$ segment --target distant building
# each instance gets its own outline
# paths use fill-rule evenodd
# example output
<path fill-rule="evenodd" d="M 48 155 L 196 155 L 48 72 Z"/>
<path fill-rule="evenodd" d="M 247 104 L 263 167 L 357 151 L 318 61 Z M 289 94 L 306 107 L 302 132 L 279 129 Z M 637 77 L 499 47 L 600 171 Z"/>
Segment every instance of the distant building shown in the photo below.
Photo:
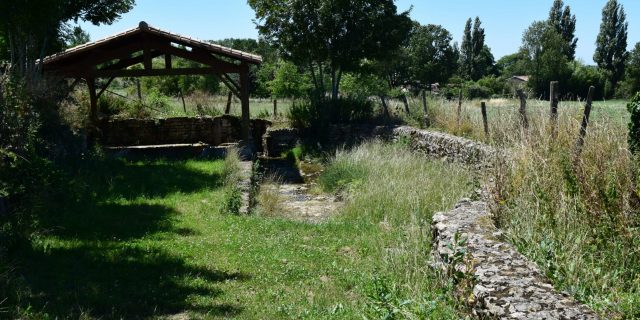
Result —
<path fill-rule="evenodd" d="M 507 80 L 507 81 L 511 87 L 514 93 L 518 89 L 523 89 L 527 84 L 529 82 L 530 76 L 526 76 L 522 75 L 524 76 L 514 76 L 508 79 Z"/>

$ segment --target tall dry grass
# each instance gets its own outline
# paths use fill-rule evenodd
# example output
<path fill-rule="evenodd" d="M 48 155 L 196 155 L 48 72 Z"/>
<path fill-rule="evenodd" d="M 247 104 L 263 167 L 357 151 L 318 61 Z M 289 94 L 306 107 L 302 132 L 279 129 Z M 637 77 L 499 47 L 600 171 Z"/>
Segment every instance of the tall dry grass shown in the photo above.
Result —
<path fill-rule="evenodd" d="M 495 179 L 494 195 L 497 202 L 496 222 L 506 233 L 506 237 L 523 253 L 535 261 L 558 288 L 565 290 L 603 314 L 616 318 L 640 319 L 640 209 L 629 206 L 629 197 L 633 189 L 632 176 L 637 168 L 628 150 L 625 112 L 620 110 L 625 104 L 613 102 L 600 102 L 595 105 L 582 154 L 576 158 L 575 146 L 582 118 L 582 103 L 560 103 L 557 136 L 552 136 L 548 102 L 528 100 L 529 129 L 525 129 L 521 124 L 517 100 L 488 100 L 490 136 L 485 136 L 478 101 L 465 101 L 459 125 L 457 119 L 456 102 L 430 100 L 429 116 L 435 129 L 479 140 L 507 150 L 510 155 L 509 161 L 499 161 L 488 177 Z"/>

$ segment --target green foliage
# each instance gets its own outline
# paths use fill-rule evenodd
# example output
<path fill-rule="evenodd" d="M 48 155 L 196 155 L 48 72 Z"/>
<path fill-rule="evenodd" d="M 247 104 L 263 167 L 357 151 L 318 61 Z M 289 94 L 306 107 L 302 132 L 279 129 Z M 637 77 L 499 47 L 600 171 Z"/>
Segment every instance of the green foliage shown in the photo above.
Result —
<path fill-rule="evenodd" d="M 75 26 L 70 30 L 69 29 L 65 37 L 65 43 L 68 48 L 76 47 L 77 46 L 90 42 L 90 35 L 84 30 L 79 26 Z"/>
<path fill-rule="evenodd" d="M 413 81 L 419 81 L 424 85 L 435 83 L 444 83 L 452 76 L 457 68 L 457 55 L 455 49 L 451 43 L 452 37 L 450 33 L 441 26 L 431 24 L 423 26 L 416 23 L 412 30 L 406 50 L 410 60 L 409 65 L 409 71 Z"/>
<path fill-rule="evenodd" d="M 285 58 L 301 66 L 308 66 L 312 71 L 316 92 L 323 98 L 325 90 L 324 83 L 318 76 L 323 73 L 323 65 L 328 67 L 332 85 L 332 98 L 337 99 L 339 90 L 340 76 L 343 71 L 349 71 L 358 67 L 362 59 L 381 59 L 398 49 L 408 36 L 411 25 L 407 12 L 399 14 L 393 0 L 368 0 L 356 2 L 350 2 L 334 0 L 296 0 L 287 2 L 262 0 L 250 0 L 249 4 L 255 11 L 260 33 L 274 45 L 282 49 Z"/>
<path fill-rule="evenodd" d="M 628 97 L 632 97 L 636 92 L 640 92 L 640 42 L 637 42 L 633 50 L 629 54 L 625 70 L 624 89 L 624 96 Z"/>
<path fill-rule="evenodd" d="M 542 21 L 538 21 L 533 23 L 525 32 L 523 36 L 523 42 L 521 50 L 528 57 L 529 69 L 531 71 L 529 85 L 537 94 L 548 97 L 549 81 L 558 81 L 566 83 L 572 73 L 569 67 L 569 62 L 565 53 L 567 50 L 567 43 L 557 31 L 546 22 Z"/>
<path fill-rule="evenodd" d="M 494 58 L 490 51 L 489 47 L 485 45 L 485 32 L 481 25 L 480 17 L 476 17 L 474 22 L 469 18 L 466 23 L 462 43 L 460 49 L 459 67 L 460 75 L 464 78 L 476 81 L 492 72 L 494 62 Z"/>
<path fill-rule="evenodd" d="M 605 75 L 597 67 L 585 65 L 577 61 L 570 62 L 571 73 L 572 72 L 568 83 L 563 87 L 565 87 L 562 91 L 572 99 L 576 98 L 584 99 L 587 95 L 590 86 L 596 86 L 596 91 L 594 97 L 595 100 L 604 98 L 604 91 L 606 79 Z"/>
<path fill-rule="evenodd" d="M 570 6 L 564 6 L 563 0 L 555 0 L 549 13 L 548 23 L 557 31 L 567 43 L 565 55 L 566 55 L 569 61 L 573 61 L 575 57 L 575 53 L 578 40 L 575 36 L 576 18 L 571 12 Z"/>
<path fill-rule="evenodd" d="M 76 22 L 80 20 L 90 22 L 96 25 L 103 24 L 111 24 L 122 14 L 129 11 L 134 6 L 134 0 L 110 0 L 102 1 L 92 0 L 88 1 L 60 0 L 53 5 L 47 0 L 34 0 L 30 1 L 0 1 L 0 27 L 0 35 L 6 36 L 12 44 L 11 63 L 17 67 L 12 70 L 20 76 L 32 76 L 35 69 L 35 61 L 45 54 L 57 52 L 65 46 L 64 41 L 67 22 L 72 21 Z"/>
<path fill-rule="evenodd" d="M 330 124 L 341 123 L 361 123 L 370 120 L 373 116 L 374 107 L 372 102 L 366 99 L 351 97 L 343 97 L 336 100 L 311 100 L 293 104 L 289 111 L 288 116 L 291 125 L 296 128 L 311 129 L 319 129 L 319 133 L 326 131 L 326 126 Z"/>
<path fill-rule="evenodd" d="M 465 85 L 464 90 L 464 96 L 469 99 L 476 99 L 481 98 L 485 99 L 490 98 L 492 94 L 494 94 L 492 90 L 491 89 L 480 84 L 475 82 L 469 82 Z"/>
<path fill-rule="evenodd" d="M 270 89 L 272 98 L 299 98 L 304 97 L 310 88 L 309 79 L 305 75 L 300 72 L 299 68 L 292 63 L 283 61 L 280 61 L 275 69 L 274 79 L 267 83 Z"/>
<path fill-rule="evenodd" d="M 366 99 L 373 96 L 386 96 L 389 92 L 389 86 L 383 79 L 376 75 L 371 73 L 346 73 L 342 78 L 341 83 L 342 93 L 347 96 L 362 99 Z"/>
<path fill-rule="evenodd" d="M 629 147 L 633 154 L 638 155 L 640 154 L 640 91 L 635 96 L 629 103 L 626 107 L 631 115 L 631 118 L 629 124 Z"/>
<path fill-rule="evenodd" d="M 613 93 L 619 80 L 623 77 L 625 64 L 628 56 L 627 48 L 628 24 L 626 21 L 626 14 L 622 5 L 616 0 L 609 0 L 603 9 L 602 14 L 602 20 L 599 33 L 596 42 L 596 50 L 594 56 L 594 60 L 600 68 L 605 71 L 612 87 L 609 91 Z"/>
<path fill-rule="evenodd" d="M 491 75 L 482 78 L 477 81 L 477 84 L 482 87 L 487 88 L 490 92 L 491 95 L 502 95 L 506 93 L 508 89 L 507 82 L 503 79 L 495 76 L 495 75 Z"/>
<path fill-rule="evenodd" d="M 506 55 L 499 59 L 496 63 L 495 67 L 497 73 L 506 78 L 509 78 L 515 76 L 520 76 L 529 75 L 530 73 L 528 62 L 528 56 L 522 51 L 518 51 L 518 52 L 510 55 Z"/>

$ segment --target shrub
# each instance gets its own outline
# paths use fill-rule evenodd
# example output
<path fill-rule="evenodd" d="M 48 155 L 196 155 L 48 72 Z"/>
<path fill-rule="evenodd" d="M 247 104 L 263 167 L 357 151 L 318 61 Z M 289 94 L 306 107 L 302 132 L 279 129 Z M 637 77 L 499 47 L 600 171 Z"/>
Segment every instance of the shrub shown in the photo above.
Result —
<path fill-rule="evenodd" d="M 629 143 L 629 147 L 632 152 L 637 155 L 640 150 L 640 93 L 639 91 L 627 106 L 627 108 L 631 115 L 629 126 L 629 137 L 628 139 Z"/>
<path fill-rule="evenodd" d="M 364 98 L 344 97 L 333 101 L 329 100 L 310 100 L 294 104 L 289 111 L 288 117 L 292 126 L 298 128 L 323 128 L 330 124 L 337 123 L 358 123 L 365 122 L 373 118 L 373 114 L 374 106 L 372 102 Z"/>
<path fill-rule="evenodd" d="M 488 88 L 477 83 L 471 83 L 471 84 L 467 86 L 464 90 L 468 99 L 485 99 L 490 98 L 493 93 L 491 89 Z"/>

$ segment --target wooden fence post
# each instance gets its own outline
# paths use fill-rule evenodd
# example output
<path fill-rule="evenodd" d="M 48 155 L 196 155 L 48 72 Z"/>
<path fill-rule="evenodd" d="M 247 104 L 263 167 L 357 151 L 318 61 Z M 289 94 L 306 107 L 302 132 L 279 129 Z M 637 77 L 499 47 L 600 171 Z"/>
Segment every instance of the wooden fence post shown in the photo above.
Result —
<path fill-rule="evenodd" d="M 588 93 L 587 100 L 585 105 L 584 114 L 582 122 L 578 139 L 576 145 L 575 161 L 576 165 L 581 154 L 584 143 L 584 138 L 585 138 L 591 110 L 593 97 L 595 91 L 595 87 L 591 86 Z"/>
<path fill-rule="evenodd" d="M 527 103 L 526 98 L 527 98 L 522 89 L 518 89 L 517 92 L 520 102 L 519 114 L 521 123 L 524 129 L 528 129 L 529 125 L 526 110 L 526 105 Z"/>
<path fill-rule="evenodd" d="M 557 137 L 558 115 L 558 109 L 559 81 L 552 81 L 550 84 L 550 118 L 552 129 L 552 136 L 553 138 Z"/>
<path fill-rule="evenodd" d="M 228 93 L 228 97 L 226 106 L 225 110 L 225 114 L 230 114 L 231 105 L 232 101 L 233 93 L 231 91 Z"/>
<path fill-rule="evenodd" d="M 187 111 L 186 109 L 186 105 L 184 97 L 182 90 L 180 90 L 180 95 L 183 107 L 183 108 L 185 115 Z"/>
<path fill-rule="evenodd" d="M 481 110 L 483 121 L 485 136 L 488 140 L 489 136 L 489 132 L 487 116 L 486 104 L 485 102 L 481 102 Z"/>
<path fill-rule="evenodd" d="M 462 104 L 463 90 L 462 86 L 460 86 L 459 97 L 458 101 L 457 114 L 457 126 L 460 127 L 461 121 L 461 112 Z"/>
<path fill-rule="evenodd" d="M 277 99 L 274 98 L 273 101 L 273 114 L 274 118 L 277 117 L 277 105 L 278 103 Z"/>
<path fill-rule="evenodd" d="M 422 99 L 424 118 L 424 125 L 425 127 L 429 127 L 430 125 L 430 120 L 428 115 L 427 100 L 426 95 L 426 91 L 424 88 L 422 91 Z"/>

